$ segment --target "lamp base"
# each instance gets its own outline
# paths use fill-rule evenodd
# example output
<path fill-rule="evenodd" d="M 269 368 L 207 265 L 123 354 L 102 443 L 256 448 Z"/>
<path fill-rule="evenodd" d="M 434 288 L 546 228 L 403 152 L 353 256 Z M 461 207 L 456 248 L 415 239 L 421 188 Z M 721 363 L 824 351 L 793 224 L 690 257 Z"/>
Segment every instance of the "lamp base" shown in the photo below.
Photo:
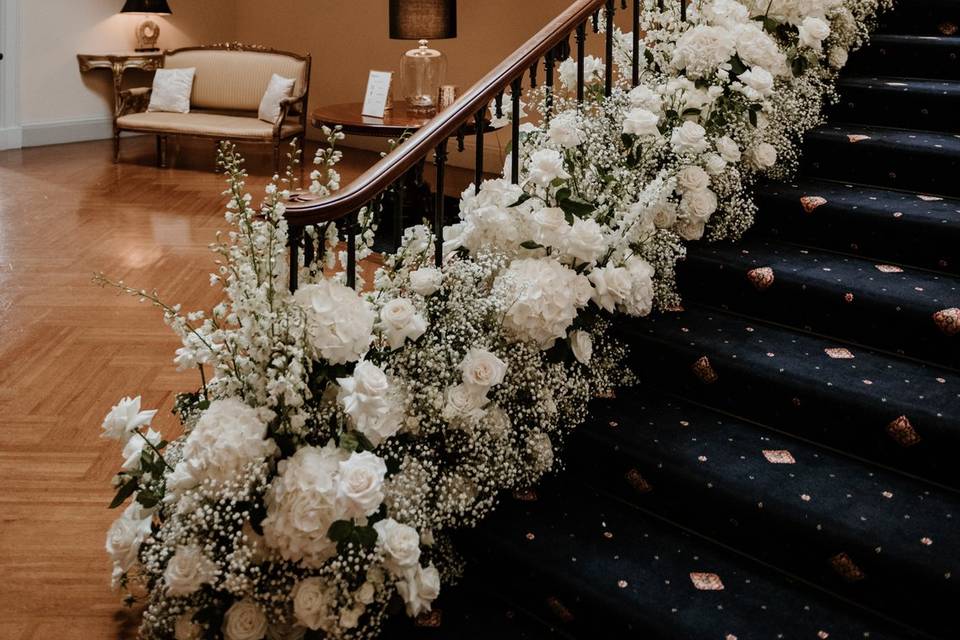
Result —
<path fill-rule="evenodd" d="M 158 24 L 150 19 L 145 19 L 136 28 L 135 33 L 138 45 L 136 51 L 140 52 L 151 51 L 159 51 L 157 43 L 160 33 L 160 28 Z"/>

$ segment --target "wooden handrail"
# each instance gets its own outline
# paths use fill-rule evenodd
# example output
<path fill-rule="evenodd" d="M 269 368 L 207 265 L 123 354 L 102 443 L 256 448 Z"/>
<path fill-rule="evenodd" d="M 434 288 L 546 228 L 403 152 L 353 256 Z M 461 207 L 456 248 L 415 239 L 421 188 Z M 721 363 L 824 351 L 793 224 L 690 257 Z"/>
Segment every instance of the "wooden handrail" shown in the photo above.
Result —
<path fill-rule="evenodd" d="M 592 15 L 607 5 L 608 0 L 578 0 L 529 40 L 446 109 L 440 113 L 402 144 L 342 190 L 321 201 L 307 205 L 287 208 L 286 217 L 291 226 L 302 227 L 340 219 L 361 209 L 399 180 L 420 161 L 455 134 L 467 121 L 473 121 L 475 114 L 484 110 L 511 82 L 523 77 L 542 58 L 567 39 L 576 28 L 590 19 Z"/>

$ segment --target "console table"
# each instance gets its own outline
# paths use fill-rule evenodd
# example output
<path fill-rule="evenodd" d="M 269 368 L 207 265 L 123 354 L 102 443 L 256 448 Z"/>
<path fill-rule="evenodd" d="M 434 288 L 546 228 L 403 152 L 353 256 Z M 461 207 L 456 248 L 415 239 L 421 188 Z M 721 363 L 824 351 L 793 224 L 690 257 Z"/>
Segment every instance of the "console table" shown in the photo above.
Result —
<path fill-rule="evenodd" d="M 80 70 L 85 73 L 97 69 L 108 69 L 112 73 L 114 96 L 114 109 L 115 115 L 119 115 L 121 106 L 120 93 L 122 89 L 122 81 L 124 72 L 129 69 L 136 69 L 144 71 L 154 71 L 164 66 L 164 52 L 139 52 L 129 51 L 97 54 L 77 54 Z"/>

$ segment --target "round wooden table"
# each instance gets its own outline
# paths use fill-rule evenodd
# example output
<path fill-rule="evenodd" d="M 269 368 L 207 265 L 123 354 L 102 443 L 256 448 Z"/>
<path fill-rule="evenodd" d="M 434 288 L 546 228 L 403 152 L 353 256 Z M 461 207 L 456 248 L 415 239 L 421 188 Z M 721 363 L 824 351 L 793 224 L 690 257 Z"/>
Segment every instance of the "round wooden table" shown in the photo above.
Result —
<path fill-rule="evenodd" d="M 341 126 L 344 133 L 350 134 L 392 138 L 398 138 L 406 132 L 416 131 L 429 122 L 433 116 L 420 114 L 408 113 L 404 104 L 398 102 L 392 110 L 387 111 L 383 119 L 361 115 L 363 103 L 355 102 L 330 105 L 318 107 L 312 114 L 311 123 L 316 127 L 329 126 L 327 127 Z"/>

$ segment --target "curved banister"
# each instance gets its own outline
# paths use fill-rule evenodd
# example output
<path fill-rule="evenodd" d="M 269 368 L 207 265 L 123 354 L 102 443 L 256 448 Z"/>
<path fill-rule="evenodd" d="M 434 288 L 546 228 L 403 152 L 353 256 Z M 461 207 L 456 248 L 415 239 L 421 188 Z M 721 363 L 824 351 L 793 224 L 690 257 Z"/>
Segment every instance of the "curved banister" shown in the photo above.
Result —
<path fill-rule="evenodd" d="M 420 161 L 456 134 L 465 123 L 473 120 L 476 113 L 486 110 L 489 104 L 512 82 L 522 77 L 545 56 L 561 44 L 581 25 L 588 21 L 595 13 L 609 4 L 611 0 L 578 0 L 529 40 L 446 109 L 421 128 L 402 144 L 342 190 L 318 202 L 288 208 L 286 217 L 290 225 L 299 227 L 337 220 L 357 211 L 372 201 L 400 179 Z"/>

